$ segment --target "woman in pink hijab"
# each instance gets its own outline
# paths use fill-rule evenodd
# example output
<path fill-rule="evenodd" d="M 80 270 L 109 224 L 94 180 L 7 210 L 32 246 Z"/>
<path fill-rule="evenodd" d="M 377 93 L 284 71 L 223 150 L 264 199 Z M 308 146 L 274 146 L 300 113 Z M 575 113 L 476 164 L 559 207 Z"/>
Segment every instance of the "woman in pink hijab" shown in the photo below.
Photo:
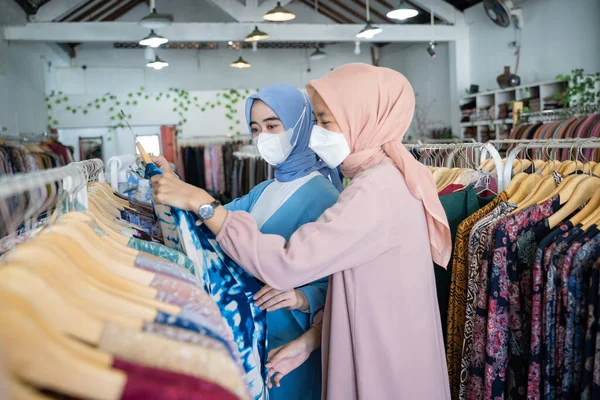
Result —
<path fill-rule="evenodd" d="M 155 201 L 198 213 L 207 226 L 215 233 L 222 248 L 244 269 L 276 289 L 290 289 L 331 275 L 322 327 L 323 381 L 323 398 L 336 400 L 373 399 L 441 400 L 450 398 L 445 356 L 432 262 L 446 266 L 451 252 L 450 230 L 431 173 L 413 158 L 401 143 L 413 117 L 415 102 L 413 90 L 405 77 L 394 70 L 361 64 L 351 64 L 337 68 L 321 79 L 309 82 L 308 89 L 318 126 L 313 132 L 311 147 L 331 167 L 342 162 L 342 173 L 353 181 L 341 194 L 337 203 L 323 214 L 316 222 L 305 225 L 295 232 L 287 242 L 279 236 L 261 234 L 251 216 L 243 212 L 228 212 L 204 191 L 171 178 L 168 174 L 152 178 Z"/>

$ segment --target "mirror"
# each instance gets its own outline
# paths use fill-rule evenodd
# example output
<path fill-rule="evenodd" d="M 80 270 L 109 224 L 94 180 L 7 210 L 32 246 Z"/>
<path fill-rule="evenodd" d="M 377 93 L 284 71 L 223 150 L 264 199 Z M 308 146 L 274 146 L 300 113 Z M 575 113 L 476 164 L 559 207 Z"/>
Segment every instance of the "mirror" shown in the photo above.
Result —
<path fill-rule="evenodd" d="M 100 135 L 99 137 L 79 137 L 79 145 L 80 161 L 82 161 L 96 158 L 103 159 L 103 139 Z"/>

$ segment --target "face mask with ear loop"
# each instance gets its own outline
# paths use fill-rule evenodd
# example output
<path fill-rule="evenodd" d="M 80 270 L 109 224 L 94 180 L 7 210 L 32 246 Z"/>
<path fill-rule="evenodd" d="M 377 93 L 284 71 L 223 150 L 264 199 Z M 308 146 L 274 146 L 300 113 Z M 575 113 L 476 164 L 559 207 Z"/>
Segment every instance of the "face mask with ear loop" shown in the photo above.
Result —
<path fill-rule="evenodd" d="M 304 122 L 307 108 L 307 101 L 303 94 L 304 104 L 303 112 L 293 128 L 288 129 L 284 132 L 279 134 L 272 134 L 264 132 L 260 133 L 256 138 L 253 138 L 253 144 L 257 147 L 260 154 L 267 163 L 275 167 L 285 161 L 288 157 L 297 143 L 299 134 L 296 137 L 296 139 L 293 144 L 291 143 L 293 138 L 296 127 L 300 124 Z"/>

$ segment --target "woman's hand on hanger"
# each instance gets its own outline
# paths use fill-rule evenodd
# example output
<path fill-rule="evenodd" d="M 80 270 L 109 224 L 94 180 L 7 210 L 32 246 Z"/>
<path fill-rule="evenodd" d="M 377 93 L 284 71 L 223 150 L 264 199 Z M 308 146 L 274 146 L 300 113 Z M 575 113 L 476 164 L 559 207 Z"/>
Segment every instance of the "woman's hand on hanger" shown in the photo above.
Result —
<path fill-rule="evenodd" d="M 274 289 L 267 285 L 266 285 L 253 296 L 256 305 L 262 310 L 270 312 L 284 308 L 290 310 L 309 311 L 309 306 L 308 299 L 302 291 L 295 289 L 285 291 L 281 291 Z"/>
<path fill-rule="evenodd" d="M 267 385 L 270 390 L 273 386 L 280 387 L 282 379 L 288 374 L 303 364 L 309 357 L 313 351 L 320 347 L 321 343 L 321 333 L 316 327 L 312 327 L 297 339 L 270 351 L 268 355 L 268 362 L 266 366 L 268 369 Z"/>
<path fill-rule="evenodd" d="M 152 162 L 160 169 L 166 174 L 174 174 L 174 172 L 170 165 L 170 163 L 163 156 L 160 156 L 156 157 L 152 157 Z"/>

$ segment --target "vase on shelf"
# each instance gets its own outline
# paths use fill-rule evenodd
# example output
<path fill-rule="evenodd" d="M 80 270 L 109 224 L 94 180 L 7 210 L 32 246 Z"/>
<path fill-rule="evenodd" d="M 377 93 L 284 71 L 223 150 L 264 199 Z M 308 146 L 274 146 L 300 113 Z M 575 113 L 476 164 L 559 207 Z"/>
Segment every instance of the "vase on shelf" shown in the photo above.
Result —
<path fill-rule="evenodd" d="M 497 83 L 499 84 L 500 88 L 505 89 L 511 87 L 519 86 L 521 82 L 520 77 L 515 74 L 511 74 L 510 70 L 510 66 L 504 66 L 504 73 L 497 77 Z"/>

